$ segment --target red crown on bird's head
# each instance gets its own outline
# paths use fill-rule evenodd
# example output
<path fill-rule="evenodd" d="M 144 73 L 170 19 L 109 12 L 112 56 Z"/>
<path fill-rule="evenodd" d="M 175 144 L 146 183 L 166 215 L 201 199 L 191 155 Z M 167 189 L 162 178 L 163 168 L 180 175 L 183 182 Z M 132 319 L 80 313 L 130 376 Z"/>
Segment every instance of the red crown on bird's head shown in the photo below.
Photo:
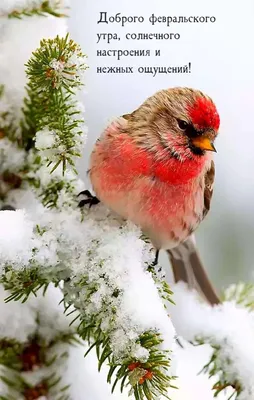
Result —
<path fill-rule="evenodd" d="M 194 126 L 197 126 L 199 130 L 205 129 L 209 129 L 209 128 L 213 129 L 217 131 L 220 125 L 220 118 L 218 112 L 214 103 L 209 99 L 205 97 L 199 97 L 192 106 L 189 107 L 188 112 Z"/>

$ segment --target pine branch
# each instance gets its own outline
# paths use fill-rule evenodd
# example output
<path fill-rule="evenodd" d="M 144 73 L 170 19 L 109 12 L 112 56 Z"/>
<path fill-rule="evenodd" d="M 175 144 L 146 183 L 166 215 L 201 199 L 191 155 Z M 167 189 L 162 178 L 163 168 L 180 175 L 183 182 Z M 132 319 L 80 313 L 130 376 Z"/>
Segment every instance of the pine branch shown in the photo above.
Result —
<path fill-rule="evenodd" d="M 246 283 L 240 282 L 238 284 L 232 285 L 225 290 L 223 297 L 223 301 L 233 301 L 242 306 L 252 311 L 254 310 L 254 284 L 250 283 Z"/>
<path fill-rule="evenodd" d="M 66 17 L 67 15 L 63 13 L 62 12 L 62 1 L 60 0 L 42 0 L 40 5 L 35 6 L 31 5 L 30 7 L 27 7 L 23 9 L 14 10 L 8 14 L 8 18 L 15 18 L 20 19 L 25 16 L 42 16 L 51 15 L 57 17 Z"/>
<path fill-rule="evenodd" d="M 38 291 L 42 288 L 45 294 L 50 283 L 54 283 L 57 287 L 61 279 L 56 279 L 56 274 L 52 275 L 49 270 L 45 270 L 44 273 L 41 273 L 41 269 L 38 267 L 25 268 L 20 271 L 15 271 L 9 267 L 5 267 L 5 272 L 1 278 L 1 282 L 5 289 L 10 291 L 11 293 L 7 298 L 6 296 L 5 302 L 16 301 L 26 302 L 31 294 L 36 296 Z"/>
<path fill-rule="evenodd" d="M 84 122 L 76 98 L 76 91 L 83 85 L 82 80 L 83 72 L 86 70 L 87 66 L 84 62 L 85 55 L 83 55 L 79 46 L 67 36 L 64 38 L 55 37 L 55 39 L 43 40 L 41 42 L 40 48 L 35 51 L 32 57 L 27 64 L 27 73 L 29 80 L 26 97 L 23 110 L 25 118 L 22 124 L 23 134 L 23 145 L 27 150 L 35 146 L 40 151 L 40 155 L 48 161 L 48 166 L 53 165 L 52 172 L 61 164 L 64 173 L 68 163 L 75 171 L 75 159 L 81 155 L 84 137 Z"/>

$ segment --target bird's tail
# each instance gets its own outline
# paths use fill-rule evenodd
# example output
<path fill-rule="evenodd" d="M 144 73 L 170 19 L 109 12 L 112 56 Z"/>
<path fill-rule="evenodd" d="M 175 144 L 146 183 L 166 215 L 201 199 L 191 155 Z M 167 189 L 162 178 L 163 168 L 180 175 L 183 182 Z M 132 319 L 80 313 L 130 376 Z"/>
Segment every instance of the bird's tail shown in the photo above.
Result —
<path fill-rule="evenodd" d="M 202 264 L 201 259 L 196 246 L 194 236 L 191 236 L 184 242 L 180 244 L 175 248 L 167 251 L 169 255 L 172 267 L 174 278 L 176 282 L 182 281 L 187 283 L 189 287 L 195 289 L 212 305 L 219 304 L 220 300 L 208 277 L 206 272 Z"/>

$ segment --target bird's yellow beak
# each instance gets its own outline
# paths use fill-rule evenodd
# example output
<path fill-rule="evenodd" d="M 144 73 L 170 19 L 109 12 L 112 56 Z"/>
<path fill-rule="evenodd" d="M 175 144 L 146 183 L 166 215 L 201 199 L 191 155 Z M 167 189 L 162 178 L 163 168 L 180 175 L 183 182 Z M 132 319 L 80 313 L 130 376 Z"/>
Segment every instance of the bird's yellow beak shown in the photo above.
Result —
<path fill-rule="evenodd" d="M 216 152 L 216 150 L 212 141 L 208 137 L 204 136 L 199 136 L 197 137 L 192 139 L 192 142 L 194 145 L 202 150 L 204 150 Z"/>

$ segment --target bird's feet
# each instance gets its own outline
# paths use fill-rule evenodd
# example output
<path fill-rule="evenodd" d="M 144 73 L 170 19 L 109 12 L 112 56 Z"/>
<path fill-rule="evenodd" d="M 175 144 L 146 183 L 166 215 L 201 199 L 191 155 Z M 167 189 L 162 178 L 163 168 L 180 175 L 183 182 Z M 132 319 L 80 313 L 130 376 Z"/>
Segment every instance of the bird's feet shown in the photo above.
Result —
<path fill-rule="evenodd" d="M 81 208 L 88 204 L 90 209 L 93 205 L 94 205 L 98 204 L 100 201 L 97 197 L 92 195 L 89 190 L 84 190 L 78 194 L 78 196 L 82 195 L 87 197 L 87 198 L 80 201 L 78 205 Z"/>
<path fill-rule="evenodd" d="M 154 262 L 153 260 L 152 266 L 154 267 L 158 265 L 159 251 L 160 250 L 156 250 L 155 257 Z"/>
<path fill-rule="evenodd" d="M 151 267 L 153 268 L 158 266 L 159 250 L 156 250 L 155 257 L 154 261 L 152 262 Z M 159 267 L 158 270 L 158 272 L 161 272 L 161 267 Z"/>

